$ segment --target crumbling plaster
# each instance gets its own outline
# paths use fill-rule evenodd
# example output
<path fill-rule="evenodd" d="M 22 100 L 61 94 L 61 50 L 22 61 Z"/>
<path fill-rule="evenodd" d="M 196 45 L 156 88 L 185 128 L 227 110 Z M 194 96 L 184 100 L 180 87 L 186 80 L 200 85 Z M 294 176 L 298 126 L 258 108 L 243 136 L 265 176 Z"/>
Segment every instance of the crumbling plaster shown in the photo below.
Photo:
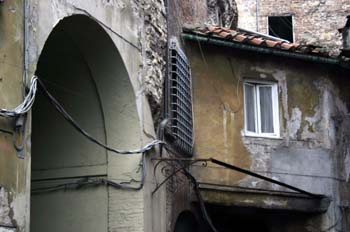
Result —
<path fill-rule="evenodd" d="M 140 122 L 141 136 L 139 141 L 143 143 L 155 137 L 152 117 L 147 99 L 156 107 L 160 104 L 162 83 L 165 62 L 162 53 L 164 49 L 166 37 L 165 9 L 162 1 L 88 1 L 52 1 L 48 2 L 33 0 L 29 0 L 29 42 L 28 46 L 29 60 L 29 73 L 34 74 L 36 64 L 46 39 L 54 26 L 62 19 L 71 15 L 78 14 L 88 15 L 93 20 L 98 21 L 114 42 L 123 60 L 136 96 L 137 111 Z M 156 201 L 149 196 L 150 186 L 145 186 L 145 191 L 132 192 L 110 191 L 109 222 L 109 228 L 113 230 L 146 231 L 151 231 L 154 226 L 162 227 L 161 222 L 155 221 L 152 225 L 150 218 L 152 207 L 146 207 L 146 201 Z M 129 178 L 138 179 L 140 174 L 137 169 L 140 157 L 135 155 L 124 161 L 129 165 L 122 165 L 123 161 L 110 158 L 110 175 L 119 177 L 128 173 Z M 155 217 L 161 218 L 162 207 L 158 206 Z M 121 139 L 116 145 L 125 147 L 125 144 L 120 144 Z M 132 141 L 124 141 L 127 145 Z M 139 145 L 133 142 L 133 147 Z M 130 173 L 131 169 L 136 174 Z"/>
<path fill-rule="evenodd" d="M 91 15 L 93 20 L 98 21 L 112 39 L 121 55 L 130 78 L 131 83 L 135 93 L 140 132 L 138 140 L 133 147 L 154 138 L 154 127 L 148 99 L 153 99 L 158 109 L 160 103 L 165 62 L 163 55 L 166 38 L 165 7 L 163 1 L 140 1 L 112 0 L 96 1 L 90 0 L 86 1 L 72 0 L 63 1 L 59 0 L 49 1 L 30 0 L 26 1 L 28 7 L 26 21 L 28 34 L 24 35 L 24 0 L 2 2 L 0 9 L 0 45 L 2 69 L 0 71 L 0 97 L 1 108 L 10 108 L 15 106 L 21 101 L 22 95 L 23 62 L 27 63 L 28 69 L 26 83 L 35 72 L 39 57 L 48 36 L 57 23 L 64 18 L 76 14 Z M 0 180 L 2 193 L 1 198 L 1 224 L 17 227 L 18 231 L 29 231 L 30 162 L 30 123 L 28 123 L 26 138 L 27 142 L 25 159 L 18 158 L 12 144 L 12 136 L 8 134 L 12 129 L 12 121 L 0 119 L 0 129 L 5 130 L 0 132 Z M 139 222 L 133 224 L 132 231 L 153 231 L 148 215 L 152 213 L 147 213 L 152 207 L 145 207 L 145 199 L 157 203 L 148 193 L 151 187 L 145 186 L 146 190 L 133 194 L 126 193 L 114 204 L 125 205 L 128 201 L 135 200 L 136 204 L 132 204 L 129 213 L 134 215 Z M 109 226 L 115 229 L 119 226 L 123 226 L 128 221 L 119 218 Z M 138 166 L 140 156 L 135 156 L 131 162 Z M 161 214 L 163 208 L 158 204 L 158 208 L 153 210 Z M 154 226 L 162 227 L 160 222 L 154 221 Z M 132 177 L 138 179 L 139 173 Z M 25 44 L 26 57 L 23 53 Z M 163 217 L 156 214 L 157 219 Z"/>
<path fill-rule="evenodd" d="M 19 231 L 23 231 L 28 228 L 29 215 L 28 214 L 29 207 L 28 202 L 28 193 L 30 185 L 28 181 L 28 176 L 30 169 L 30 158 L 26 157 L 23 159 L 18 158 L 18 154 L 14 148 L 12 134 L 14 120 L 2 118 L 0 120 L 0 231 L 13 231 L 16 227 Z M 22 98 L 22 83 L 24 62 L 23 61 L 23 40 L 24 36 L 23 29 L 24 28 L 23 21 L 24 9 L 23 0 L 10 1 L 2 2 L 0 6 L 0 63 L 1 67 L 0 72 L 0 102 L 1 108 L 12 108 L 20 102 Z M 7 226 L 6 228 L 1 226 Z"/>
<path fill-rule="evenodd" d="M 326 214 L 312 220 L 321 220 L 320 228 L 314 228 L 309 231 L 317 231 L 331 225 L 337 221 L 340 215 L 339 202 L 347 197 L 341 196 L 349 191 L 345 189 L 346 183 L 345 172 L 339 168 L 347 157 L 348 144 L 346 146 L 347 137 L 340 134 L 339 125 L 335 116 L 340 116 L 344 128 L 348 113 L 343 94 L 340 90 L 341 82 L 337 82 L 339 76 L 343 75 L 331 67 L 287 59 L 280 63 L 280 58 L 266 57 L 264 59 L 252 53 L 245 53 L 204 44 L 188 42 L 186 47 L 192 67 L 194 98 L 195 146 L 195 157 L 200 158 L 213 157 L 233 164 L 312 192 L 330 196 L 333 201 Z M 281 138 L 273 138 L 251 137 L 244 135 L 243 109 L 239 107 L 243 99 L 242 78 L 273 81 L 278 83 L 279 90 Z M 224 185 L 238 185 L 242 187 L 259 188 L 285 191 L 285 189 L 261 180 L 237 173 L 233 173 L 208 164 L 208 168 L 194 167 L 193 171 L 200 182 Z M 226 146 L 224 141 L 228 141 L 235 146 Z M 225 110 L 234 113 L 234 117 L 228 115 Z M 317 224 L 313 221 L 309 223 Z"/>

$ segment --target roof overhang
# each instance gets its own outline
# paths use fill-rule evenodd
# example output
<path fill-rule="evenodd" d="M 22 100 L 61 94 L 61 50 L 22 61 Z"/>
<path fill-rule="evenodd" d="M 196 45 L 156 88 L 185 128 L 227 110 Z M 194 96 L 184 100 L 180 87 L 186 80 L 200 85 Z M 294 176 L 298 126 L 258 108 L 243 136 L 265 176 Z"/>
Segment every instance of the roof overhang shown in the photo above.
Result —
<path fill-rule="evenodd" d="M 306 213 L 321 213 L 326 212 L 331 202 L 330 198 L 324 196 L 317 198 L 310 197 L 303 194 L 290 192 L 273 191 L 265 190 L 251 189 L 227 186 L 200 183 L 199 187 L 202 197 L 205 203 L 231 207 L 240 207 L 284 211 L 290 211 Z"/>
<path fill-rule="evenodd" d="M 233 48 L 236 49 L 264 54 L 277 56 L 295 59 L 317 63 L 322 64 L 336 65 L 340 66 L 344 68 L 350 69 L 350 63 L 340 59 L 331 57 L 325 57 L 294 52 L 282 50 L 278 49 L 258 46 L 237 42 L 230 40 L 229 41 L 218 37 L 214 37 L 206 35 L 200 34 L 194 32 L 186 31 L 182 33 L 182 39 L 213 45 Z"/>

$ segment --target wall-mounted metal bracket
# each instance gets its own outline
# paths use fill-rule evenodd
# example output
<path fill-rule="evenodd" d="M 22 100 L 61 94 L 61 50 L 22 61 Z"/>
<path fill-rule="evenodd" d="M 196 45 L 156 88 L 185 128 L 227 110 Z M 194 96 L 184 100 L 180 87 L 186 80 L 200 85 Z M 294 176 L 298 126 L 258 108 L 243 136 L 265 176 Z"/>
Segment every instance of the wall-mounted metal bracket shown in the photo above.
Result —
<path fill-rule="evenodd" d="M 27 118 L 27 114 L 24 114 L 17 117 L 16 116 L 15 123 L 13 137 L 13 144 L 19 158 L 24 159 L 24 154 L 25 140 L 25 127 Z"/>

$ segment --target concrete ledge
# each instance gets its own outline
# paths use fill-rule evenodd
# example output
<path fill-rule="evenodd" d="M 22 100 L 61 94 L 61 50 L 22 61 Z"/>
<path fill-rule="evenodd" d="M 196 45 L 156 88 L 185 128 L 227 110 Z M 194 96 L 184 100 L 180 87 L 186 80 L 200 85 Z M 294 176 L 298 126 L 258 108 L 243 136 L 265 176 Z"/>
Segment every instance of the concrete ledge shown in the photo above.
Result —
<path fill-rule="evenodd" d="M 12 227 L 4 226 L 0 225 L 0 232 L 16 232 L 17 231 L 16 228 Z"/>
<path fill-rule="evenodd" d="M 326 196 L 319 198 L 312 198 L 299 193 L 254 189 L 208 184 L 201 183 L 199 186 L 203 199 L 207 203 L 225 206 L 245 207 L 285 211 L 292 211 L 308 213 L 322 213 L 327 211 L 331 200 Z M 197 199 L 193 200 L 197 202 Z"/>

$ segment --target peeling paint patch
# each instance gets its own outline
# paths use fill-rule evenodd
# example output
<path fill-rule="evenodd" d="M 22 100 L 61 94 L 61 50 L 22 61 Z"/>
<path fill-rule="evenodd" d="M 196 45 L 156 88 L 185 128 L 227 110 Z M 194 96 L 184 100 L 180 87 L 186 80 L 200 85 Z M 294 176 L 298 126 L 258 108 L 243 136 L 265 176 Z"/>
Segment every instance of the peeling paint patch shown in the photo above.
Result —
<path fill-rule="evenodd" d="M 290 138 L 297 139 L 297 133 L 301 126 L 302 117 L 302 113 L 300 109 L 296 107 L 292 109 L 292 113 L 290 121 L 288 126 L 289 136 Z"/>
<path fill-rule="evenodd" d="M 3 187 L 0 187 L 0 222 L 2 225 L 6 225 L 10 226 L 12 225 L 11 220 L 9 216 L 11 210 L 9 205 L 9 201 L 8 194 Z M 0 231 L 1 232 L 1 229 Z"/>
<path fill-rule="evenodd" d="M 227 155 L 228 151 L 228 144 L 227 129 L 227 113 L 225 109 L 223 111 L 223 126 L 224 140 L 224 144 L 225 152 Z"/>
<path fill-rule="evenodd" d="M 10 207 L 13 211 L 13 219 L 15 220 L 18 227 L 23 228 L 25 227 L 26 219 L 26 214 L 29 202 L 28 203 L 27 198 L 25 194 L 19 194 L 15 196 L 12 201 Z"/>
<path fill-rule="evenodd" d="M 350 147 L 347 148 L 346 156 L 344 161 L 345 173 L 346 180 L 348 183 L 350 176 Z"/>
<path fill-rule="evenodd" d="M 271 200 L 265 200 L 263 201 L 265 205 L 272 207 L 273 206 L 287 206 L 288 202 L 287 201 L 283 201 L 279 200 L 281 201 Z"/>
<path fill-rule="evenodd" d="M 125 3 L 123 2 L 125 1 L 119 0 L 103 0 L 102 3 L 105 6 L 116 6 L 118 8 L 122 9 L 126 7 Z"/>
<path fill-rule="evenodd" d="M 14 232 L 17 230 L 15 228 L 5 227 L 0 226 L 0 232 Z"/>

